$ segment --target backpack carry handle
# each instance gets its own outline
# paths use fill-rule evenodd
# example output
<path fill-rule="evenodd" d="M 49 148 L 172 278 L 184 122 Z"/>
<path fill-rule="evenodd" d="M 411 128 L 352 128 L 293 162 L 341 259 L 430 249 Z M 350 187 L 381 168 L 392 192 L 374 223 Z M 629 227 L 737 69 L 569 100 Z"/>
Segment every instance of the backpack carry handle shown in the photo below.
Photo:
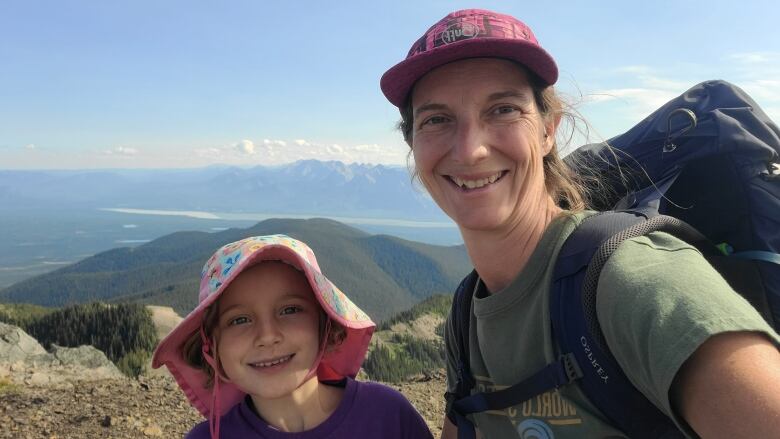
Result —
<path fill-rule="evenodd" d="M 670 112 L 667 118 L 667 136 L 663 146 L 663 152 L 666 153 L 674 151 L 677 146 L 673 141 L 697 127 L 697 118 L 694 112 L 686 108 L 678 108 Z M 686 127 L 672 138 L 672 119 L 679 114 L 686 116 L 689 120 L 689 125 Z"/>

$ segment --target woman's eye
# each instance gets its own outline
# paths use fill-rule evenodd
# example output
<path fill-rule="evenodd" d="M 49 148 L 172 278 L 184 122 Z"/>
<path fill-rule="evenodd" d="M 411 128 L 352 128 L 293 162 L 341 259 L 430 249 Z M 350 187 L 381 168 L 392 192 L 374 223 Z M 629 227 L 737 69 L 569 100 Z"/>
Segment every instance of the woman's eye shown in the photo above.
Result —
<path fill-rule="evenodd" d="M 228 326 L 240 325 L 241 324 L 249 323 L 249 318 L 244 316 L 240 316 L 229 320 L 228 322 Z"/>
<path fill-rule="evenodd" d="M 438 125 L 444 123 L 446 123 L 449 119 L 443 116 L 433 116 L 424 120 L 421 124 L 421 126 L 432 125 Z"/>
<path fill-rule="evenodd" d="M 505 114 L 509 114 L 514 112 L 518 110 L 517 109 L 516 107 L 507 105 L 503 105 L 498 107 L 493 110 L 493 113 L 499 115 Z"/>
<path fill-rule="evenodd" d="M 297 306 L 287 306 L 282 309 L 280 313 L 282 315 L 286 315 L 298 313 L 299 312 L 303 309 Z"/>

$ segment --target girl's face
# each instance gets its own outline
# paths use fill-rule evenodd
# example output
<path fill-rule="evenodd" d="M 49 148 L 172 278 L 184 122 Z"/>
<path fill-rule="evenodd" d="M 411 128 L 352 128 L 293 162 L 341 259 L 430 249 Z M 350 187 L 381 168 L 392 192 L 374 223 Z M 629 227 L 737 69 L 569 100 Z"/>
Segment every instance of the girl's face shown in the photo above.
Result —
<path fill-rule="evenodd" d="M 256 398 L 273 399 L 290 395 L 301 386 L 318 356 L 320 344 L 319 323 L 321 308 L 316 300 L 304 275 L 287 264 L 280 262 L 263 262 L 244 271 L 231 283 L 219 300 L 219 311 L 216 335 L 218 356 L 226 377 L 240 389 Z"/>
<path fill-rule="evenodd" d="M 522 223 L 523 216 L 536 215 L 545 206 L 548 196 L 545 187 L 542 159 L 554 145 L 554 123 L 545 123 L 534 100 L 533 91 L 526 72 L 514 63 L 502 59 L 478 58 L 450 63 L 433 70 L 418 81 L 412 93 L 413 115 L 412 149 L 418 174 L 426 188 L 438 205 L 463 229 L 478 230 L 508 230 Z"/>

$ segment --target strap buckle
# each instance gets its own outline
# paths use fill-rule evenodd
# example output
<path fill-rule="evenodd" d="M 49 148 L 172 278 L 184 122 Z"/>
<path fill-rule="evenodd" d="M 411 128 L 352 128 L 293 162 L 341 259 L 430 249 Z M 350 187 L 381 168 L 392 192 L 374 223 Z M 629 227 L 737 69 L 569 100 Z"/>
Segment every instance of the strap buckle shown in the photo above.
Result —
<path fill-rule="evenodd" d="M 568 353 L 560 356 L 559 360 L 563 366 L 565 373 L 569 383 L 582 378 L 583 374 L 574 354 L 572 353 Z"/>

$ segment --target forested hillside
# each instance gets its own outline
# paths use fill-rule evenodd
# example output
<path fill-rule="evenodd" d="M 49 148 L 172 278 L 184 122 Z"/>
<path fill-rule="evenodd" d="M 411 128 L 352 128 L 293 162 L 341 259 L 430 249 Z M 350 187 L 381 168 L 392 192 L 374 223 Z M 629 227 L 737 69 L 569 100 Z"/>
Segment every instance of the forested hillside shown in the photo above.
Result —
<path fill-rule="evenodd" d="M 231 229 L 215 233 L 195 232 L 177 232 L 134 248 L 120 248 L 101 253 L 59 270 L 23 281 L 0 291 L 0 301 L 51 306 L 62 306 L 96 301 L 113 302 L 135 302 L 173 307 L 180 315 L 185 315 L 196 305 L 200 271 L 204 262 L 221 245 L 249 236 L 282 233 L 304 241 L 312 247 L 325 274 L 374 319 L 380 321 L 434 294 L 451 294 L 458 282 L 471 268 L 463 246 L 448 247 L 428 245 L 383 235 L 371 235 L 335 221 L 322 219 L 299 220 L 291 219 L 269 219 L 247 229 Z"/>
<path fill-rule="evenodd" d="M 156 330 L 149 311 L 141 304 L 108 304 L 96 303 L 72 306 L 61 309 L 42 312 L 38 307 L 3 305 L 0 309 L 0 321 L 18 326 L 34 338 L 48 350 L 52 344 L 68 347 L 76 347 L 82 345 L 90 345 L 100 350 L 124 372 L 129 375 L 135 376 L 142 372 L 143 367 L 157 344 Z"/>
<path fill-rule="evenodd" d="M 451 306 L 452 296 L 435 295 L 429 298 L 411 308 L 392 317 L 379 326 L 379 330 L 374 336 L 370 350 L 362 366 L 371 379 L 389 382 L 402 382 L 412 377 L 430 374 L 445 367 L 445 352 L 443 340 L 444 322 Z"/>

